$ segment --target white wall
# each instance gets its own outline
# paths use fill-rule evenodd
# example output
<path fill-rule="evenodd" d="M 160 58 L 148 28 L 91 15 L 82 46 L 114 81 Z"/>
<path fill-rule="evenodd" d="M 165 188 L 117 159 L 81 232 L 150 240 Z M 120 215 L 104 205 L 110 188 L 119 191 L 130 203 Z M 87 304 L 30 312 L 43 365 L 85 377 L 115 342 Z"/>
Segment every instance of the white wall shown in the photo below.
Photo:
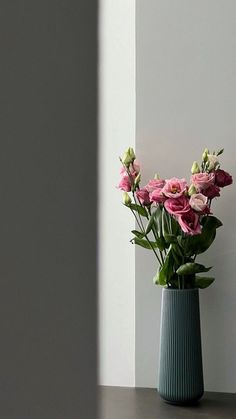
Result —
<path fill-rule="evenodd" d="M 133 386 L 135 378 L 135 248 L 129 243 L 130 237 L 130 231 L 134 226 L 133 219 L 122 204 L 122 193 L 115 188 L 119 181 L 119 173 L 120 163 L 117 157 L 122 154 L 125 148 L 135 145 L 135 0 L 120 0 L 116 2 L 112 0 L 100 0 L 100 116 L 99 120 L 100 124 L 100 175 L 99 184 L 100 188 L 99 199 L 100 212 L 99 219 L 100 228 L 99 257 L 100 263 L 99 278 L 99 360 L 100 366 L 99 383 L 104 385 Z"/>
<path fill-rule="evenodd" d="M 232 0 L 148 0 L 136 0 L 137 52 L 136 87 L 137 123 L 136 150 L 144 168 L 144 176 L 147 180 L 155 171 L 165 177 L 178 176 L 189 176 L 192 161 L 200 158 L 202 149 L 206 147 L 212 148 L 225 147 L 225 153 L 222 159 L 222 165 L 236 177 L 235 153 L 236 147 L 236 2 Z M 236 190 L 234 186 L 223 191 L 222 196 L 215 205 L 215 214 L 223 221 L 224 226 L 218 233 L 215 243 L 207 254 L 198 259 L 209 265 L 214 265 L 215 283 L 208 289 L 201 292 L 202 336 L 206 390 L 232 392 L 236 392 L 236 336 L 235 321 L 236 317 L 235 246 L 236 229 L 235 216 Z M 150 253 L 136 249 L 136 386 L 156 387 L 159 334 L 161 288 L 152 286 L 152 278 L 156 268 L 154 259 Z"/>

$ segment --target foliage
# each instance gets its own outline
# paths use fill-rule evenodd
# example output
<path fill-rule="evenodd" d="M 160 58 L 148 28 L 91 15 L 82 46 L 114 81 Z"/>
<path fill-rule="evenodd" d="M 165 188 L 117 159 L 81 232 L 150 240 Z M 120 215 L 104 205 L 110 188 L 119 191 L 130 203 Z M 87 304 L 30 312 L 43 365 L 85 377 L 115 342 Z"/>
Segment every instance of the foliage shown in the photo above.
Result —
<path fill-rule="evenodd" d="M 231 175 L 220 168 L 219 157 L 223 152 L 223 148 L 217 152 L 210 153 L 208 149 L 203 151 L 201 164 L 195 161 L 191 169 L 192 176 L 189 184 L 183 179 L 174 178 L 165 180 L 156 175 L 144 187 L 140 187 L 141 179 L 141 173 L 133 149 L 129 148 L 124 154 L 122 159 L 121 178 L 118 188 L 124 191 L 123 203 L 133 213 L 138 228 L 132 231 L 133 236 L 130 242 L 153 252 L 158 262 L 158 270 L 153 279 L 154 283 L 168 288 L 205 288 L 212 284 L 215 278 L 198 275 L 209 271 L 212 267 L 206 267 L 202 264 L 196 262 L 196 257 L 204 252 L 211 246 L 215 239 L 217 229 L 222 226 L 222 222 L 212 214 L 211 204 L 213 199 L 220 196 L 221 189 L 233 183 Z"/>

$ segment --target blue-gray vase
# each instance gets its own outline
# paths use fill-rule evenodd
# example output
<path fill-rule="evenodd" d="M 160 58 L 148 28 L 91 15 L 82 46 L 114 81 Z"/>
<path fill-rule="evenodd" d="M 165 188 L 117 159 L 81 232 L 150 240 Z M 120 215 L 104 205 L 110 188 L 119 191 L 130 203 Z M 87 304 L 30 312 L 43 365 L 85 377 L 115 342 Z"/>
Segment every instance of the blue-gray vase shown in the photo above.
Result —
<path fill-rule="evenodd" d="M 199 301 L 199 293 L 198 289 L 172 289 L 164 288 L 162 292 L 161 324 L 160 335 L 159 377 L 159 385 L 158 390 L 161 397 L 167 401 L 176 404 L 189 404 L 194 403 L 202 397 L 204 390 L 202 362 L 201 339 Z"/>

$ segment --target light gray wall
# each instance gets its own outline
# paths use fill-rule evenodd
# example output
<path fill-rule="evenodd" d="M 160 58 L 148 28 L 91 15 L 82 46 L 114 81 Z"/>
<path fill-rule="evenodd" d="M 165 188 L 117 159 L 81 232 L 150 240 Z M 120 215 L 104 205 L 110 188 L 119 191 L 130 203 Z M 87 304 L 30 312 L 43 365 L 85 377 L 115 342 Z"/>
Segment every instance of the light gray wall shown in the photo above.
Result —
<path fill-rule="evenodd" d="M 120 162 L 118 158 L 128 146 L 135 147 L 135 0 L 100 0 L 99 36 L 100 44 L 99 53 L 99 166 L 99 293 L 99 383 L 103 385 L 128 386 L 134 386 L 135 380 L 135 247 L 130 244 L 130 231 L 134 229 L 135 223 L 132 215 L 122 203 L 122 192 L 115 187 L 119 182 Z"/>
<path fill-rule="evenodd" d="M 136 32 L 137 70 L 136 79 L 137 108 L 136 123 L 137 128 L 136 147 L 138 157 L 143 165 L 143 176 L 146 181 L 156 172 L 165 177 L 179 176 L 188 178 L 192 161 L 200 158 L 202 151 L 206 146 L 213 149 L 225 146 L 225 153 L 222 159 L 222 166 L 236 177 L 235 159 L 236 143 L 236 2 L 232 0 L 178 0 L 137 0 L 136 23 Z M 236 392 L 236 334 L 235 330 L 236 304 L 235 259 L 236 261 L 235 240 L 236 233 L 235 216 L 236 190 L 234 186 L 222 192 L 222 197 L 214 204 L 215 214 L 223 221 L 224 226 L 218 233 L 215 243 L 207 254 L 202 255 L 199 260 L 210 266 L 214 265 L 215 285 L 201 292 L 202 337 L 206 390 Z M 136 253 L 136 386 L 156 387 L 159 334 L 161 289 L 152 286 L 152 278 L 156 268 L 153 256 L 137 248 Z"/>
<path fill-rule="evenodd" d="M 1 48 L 0 83 L 1 87 L 0 112 L 0 314 L 0 417 L 6 419 L 96 419 L 95 383 L 96 379 L 96 178 L 96 137 L 97 9 L 96 1 L 54 0 L 19 0 L 7 1 L 3 0 L 0 5 L 0 42 Z"/>

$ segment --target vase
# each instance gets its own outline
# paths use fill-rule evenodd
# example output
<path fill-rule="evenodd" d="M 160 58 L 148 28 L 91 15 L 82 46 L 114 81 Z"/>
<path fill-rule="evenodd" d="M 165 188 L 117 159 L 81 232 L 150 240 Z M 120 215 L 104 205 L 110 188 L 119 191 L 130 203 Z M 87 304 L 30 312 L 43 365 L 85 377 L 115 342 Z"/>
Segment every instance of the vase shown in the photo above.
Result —
<path fill-rule="evenodd" d="M 159 374 L 159 381 L 158 390 L 161 397 L 166 401 L 175 404 L 192 404 L 198 401 L 202 396 L 204 392 L 201 341 L 199 298 L 199 289 L 175 289 L 163 288 L 162 293 L 161 322 L 160 335 Z"/>

